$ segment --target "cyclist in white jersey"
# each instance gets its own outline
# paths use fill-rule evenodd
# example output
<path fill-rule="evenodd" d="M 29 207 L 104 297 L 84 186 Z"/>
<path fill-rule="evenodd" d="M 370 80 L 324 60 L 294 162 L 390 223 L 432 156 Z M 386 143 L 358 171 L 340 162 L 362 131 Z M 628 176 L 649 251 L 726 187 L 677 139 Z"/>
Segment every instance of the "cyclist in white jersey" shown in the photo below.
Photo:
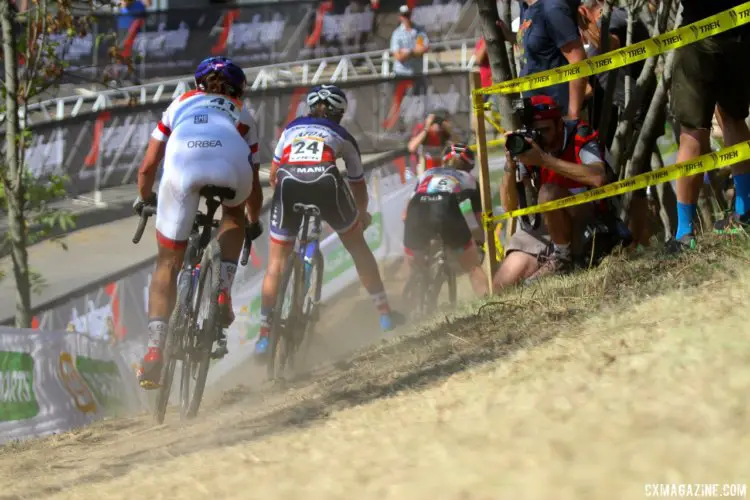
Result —
<path fill-rule="evenodd" d="M 245 212 L 246 204 L 256 230 L 260 230 L 258 219 L 262 201 L 256 163 L 252 156 L 257 150 L 257 132 L 253 119 L 240 101 L 246 86 L 245 73 L 227 58 L 215 57 L 202 61 L 195 74 L 197 89 L 184 94 L 170 104 L 152 134 L 138 177 L 139 197 L 133 205 L 139 215 L 145 205 L 156 205 L 156 232 L 158 251 L 156 267 L 149 287 L 149 344 L 139 375 L 141 386 L 148 389 L 158 388 L 162 361 L 162 349 L 169 317 L 174 306 L 176 294 L 176 279 L 182 265 L 185 250 L 200 200 L 199 190 L 208 185 L 230 188 L 236 193 L 234 198 L 223 200 L 221 223 L 217 233 L 222 255 L 219 304 L 222 308 L 222 327 L 228 327 L 234 319 L 231 303 L 230 291 L 244 240 Z M 164 158 L 164 170 L 159 184 L 158 203 L 153 188 L 158 165 Z"/>
<path fill-rule="evenodd" d="M 482 239 L 480 222 L 481 202 L 478 183 L 474 176 L 470 173 L 475 164 L 474 155 L 465 144 L 455 143 L 447 146 L 442 155 L 442 166 L 428 170 L 419 176 L 416 187 L 407 205 L 405 221 L 404 244 L 407 266 L 411 274 L 415 259 L 425 259 L 430 242 L 436 235 L 440 236 L 447 249 L 460 252 L 458 260 L 463 270 L 468 273 L 473 289 L 477 295 L 482 296 L 488 293 L 487 277 L 481 267 L 481 263 L 474 239 Z M 464 216 L 459 205 L 466 200 L 471 201 L 471 210 Z"/>
<path fill-rule="evenodd" d="M 276 148 L 270 176 L 274 192 L 271 210 L 269 260 L 262 288 L 261 319 L 260 334 L 255 346 L 256 354 L 262 355 L 266 353 L 280 274 L 291 252 L 301 223 L 302 215 L 292 209 L 295 203 L 313 204 L 319 207 L 322 219 L 335 230 L 353 259 L 362 284 L 370 294 L 380 315 L 380 325 L 383 330 L 389 330 L 402 319 L 401 315 L 390 309 L 376 260 L 366 242 L 363 231 L 372 221 L 367 209 L 369 199 L 359 150 L 355 139 L 340 125 L 347 103 L 345 94 L 334 85 L 322 85 L 312 89 L 306 98 L 311 114 L 296 119 L 288 124 L 281 135 Z M 336 165 L 336 158 L 344 159 L 351 192 Z"/>

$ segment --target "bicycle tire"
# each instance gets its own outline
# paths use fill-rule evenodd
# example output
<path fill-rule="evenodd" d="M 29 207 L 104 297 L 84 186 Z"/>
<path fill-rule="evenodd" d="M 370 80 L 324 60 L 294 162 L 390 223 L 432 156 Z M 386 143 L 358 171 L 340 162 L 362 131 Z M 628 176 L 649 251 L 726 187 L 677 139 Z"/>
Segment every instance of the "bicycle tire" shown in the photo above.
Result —
<path fill-rule="evenodd" d="M 168 406 L 174 374 L 176 367 L 177 356 L 176 348 L 181 341 L 185 331 L 181 328 L 177 306 L 175 307 L 170 318 L 168 325 L 164 348 L 162 349 L 163 364 L 160 376 L 160 387 L 158 391 L 156 404 L 154 410 L 154 417 L 158 424 L 162 424 L 165 418 L 166 412 Z"/>
<path fill-rule="evenodd" d="M 296 252 L 292 252 L 288 258 L 278 286 L 271 328 L 269 335 L 269 355 L 267 363 L 267 379 L 274 381 L 283 370 L 284 366 L 276 366 L 284 363 L 288 347 L 287 342 L 286 329 L 292 327 L 293 318 L 291 308 L 288 319 L 282 319 L 282 312 L 284 308 L 285 300 L 288 286 L 293 274 L 295 266 L 295 260 L 298 258 Z M 288 320 L 290 324 L 286 324 Z"/>
<path fill-rule="evenodd" d="M 300 347 L 298 357 L 295 361 L 304 363 L 308 358 L 314 336 L 314 329 L 319 318 L 318 313 L 318 309 L 322 294 L 322 289 L 324 273 L 324 258 L 318 249 L 314 256 L 311 268 L 311 276 L 310 287 L 313 291 L 313 298 L 312 303 L 306 306 L 304 312 L 305 327 L 302 333 L 303 337 L 300 341 Z"/>
<path fill-rule="evenodd" d="M 187 357 L 191 366 L 196 368 L 197 375 L 193 391 L 193 395 L 185 415 L 186 419 L 194 418 L 198 413 L 202 400 L 210 364 L 212 350 L 219 324 L 219 309 L 218 298 L 220 287 L 220 276 L 221 254 L 218 242 L 212 241 L 205 250 L 201 261 L 201 265 L 193 302 L 192 321 L 196 333 L 194 349 L 190 351 Z M 200 330 L 196 324 L 201 309 L 200 305 L 206 303 L 206 315 Z M 188 378 L 191 374 L 192 370 L 188 370 Z"/>

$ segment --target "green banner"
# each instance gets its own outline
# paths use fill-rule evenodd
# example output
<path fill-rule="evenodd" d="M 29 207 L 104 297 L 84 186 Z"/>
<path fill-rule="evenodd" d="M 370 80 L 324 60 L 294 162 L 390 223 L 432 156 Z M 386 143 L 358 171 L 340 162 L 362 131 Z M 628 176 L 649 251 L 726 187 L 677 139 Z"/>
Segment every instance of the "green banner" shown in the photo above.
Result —
<path fill-rule="evenodd" d="M 0 421 L 9 421 L 29 419 L 35 417 L 39 412 L 39 406 L 34 392 L 33 383 L 34 362 L 32 356 L 26 353 L 9 351 L 0 351 Z"/>
<path fill-rule="evenodd" d="M 334 244 L 332 249 L 325 255 L 325 269 L 323 282 L 324 286 L 355 265 L 349 253 L 339 239 Z M 382 216 L 380 212 L 372 213 L 372 221 L 369 227 L 365 231 L 365 239 L 373 253 L 381 246 L 383 237 Z"/>
<path fill-rule="evenodd" d="M 77 355 L 75 359 L 75 363 L 76 369 L 85 380 L 86 384 L 93 393 L 100 407 L 104 408 L 106 414 L 112 414 L 117 412 L 117 410 L 125 408 L 125 403 L 121 398 L 119 370 L 115 362 L 111 361 L 99 360 Z"/>

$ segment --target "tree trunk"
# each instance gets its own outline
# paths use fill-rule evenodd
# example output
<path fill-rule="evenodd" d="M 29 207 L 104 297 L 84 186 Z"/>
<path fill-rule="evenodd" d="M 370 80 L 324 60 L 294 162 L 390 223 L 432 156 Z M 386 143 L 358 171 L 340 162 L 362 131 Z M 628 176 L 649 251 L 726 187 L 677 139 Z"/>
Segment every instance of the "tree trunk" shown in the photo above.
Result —
<path fill-rule="evenodd" d="M 6 95 L 5 124 L 6 154 L 3 181 L 6 193 L 11 254 L 16 287 L 16 307 L 15 326 L 19 328 L 31 328 L 30 283 L 24 212 L 24 203 L 25 193 L 23 181 L 23 166 L 20 162 L 19 151 L 19 135 L 20 131 L 18 113 L 18 76 L 16 38 L 11 0 L 1 0 L 0 5 L 0 24 L 2 29 Z"/>
<path fill-rule="evenodd" d="M 509 61 L 510 72 L 513 79 L 517 78 L 518 73 L 512 43 L 506 41 L 505 43 L 506 51 Z M 509 0 L 503 0 L 503 12 L 502 21 L 508 28 L 510 31 L 512 24 L 511 5 L 513 1 Z"/>
<path fill-rule="evenodd" d="M 600 144 L 608 144 L 609 124 L 612 118 L 613 101 L 619 69 L 614 69 L 609 72 L 603 100 L 598 129 L 600 138 Z M 611 15 L 613 6 L 612 0 L 608 0 L 604 5 L 601 18 L 600 49 L 599 53 L 603 54 L 609 51 L 609 31 Z"/>
<path fill-rule="evenodd" d="M 670 52 L 667 56 L 663 78 L 659 81 L 634 149 L 631 162 L 626 172 L 626 177 L 631 177 L 645 171 L 645 167 L 651 156 L 658 136 L 663 133 L 666 116 L 666 108 L 668 101 L 668 91 L 671 81 L 671 75 L 674 59 L 674 52 Z M 624 193 L 623 198 L 623 205 L 627 207 L 633 193 Z"/>
<path fill-rule="evenodd" d="M 511 80 L 512 76 L 508 54 L 506 50 L 505 40 L 499 25 L 499 16 L 496 0 L 477 0 L 478 11 L 492 71 L 493 82 L 498 83 Z M 519 129 L 520 125 L 512 109 L 513 94 L 500 94 L 498 98 L 498 106 L 502 121 L 502 126 L 507 130 Z"/>
<path fill-rule="evenodd" d="M 656 85 L 656 70 L 658 58 L 654 57 L 647 60 L 642 71 L 637 80 L 634 91 L 628 104 L 621 114 L 620 119 L 611 148 L 611 154 L 613 161 L 612 167 L 621 179 L 628 175 L 627 170 L 622 168 L 626 158 L 631 158 L 634 142 L 633 138 L 634 122 L 636 114 L 641 107 L 644 98 Z M 651 36 L 658 36 L 666 30 L 672 5 L 670 0 L 665 0 L 660 6 L 660 10 L 657 15 L 657 21 L 651 32 Z"/>

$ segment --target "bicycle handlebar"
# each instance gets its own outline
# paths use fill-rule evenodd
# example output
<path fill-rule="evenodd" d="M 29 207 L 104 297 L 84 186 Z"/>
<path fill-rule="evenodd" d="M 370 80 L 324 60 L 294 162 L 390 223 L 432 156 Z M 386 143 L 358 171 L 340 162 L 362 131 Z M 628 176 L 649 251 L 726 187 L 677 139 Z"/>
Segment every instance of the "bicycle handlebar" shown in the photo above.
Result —
<path fill-rule="evenodd" d="M 138 226 L 134 235 L 132 241 L 135 244 L 139 243 L 145 229 L 147 222 L 148 218 L 156 213 L 156 207 L 151 205 L 147 205 L 142 208 L 141 215 Z"/>

